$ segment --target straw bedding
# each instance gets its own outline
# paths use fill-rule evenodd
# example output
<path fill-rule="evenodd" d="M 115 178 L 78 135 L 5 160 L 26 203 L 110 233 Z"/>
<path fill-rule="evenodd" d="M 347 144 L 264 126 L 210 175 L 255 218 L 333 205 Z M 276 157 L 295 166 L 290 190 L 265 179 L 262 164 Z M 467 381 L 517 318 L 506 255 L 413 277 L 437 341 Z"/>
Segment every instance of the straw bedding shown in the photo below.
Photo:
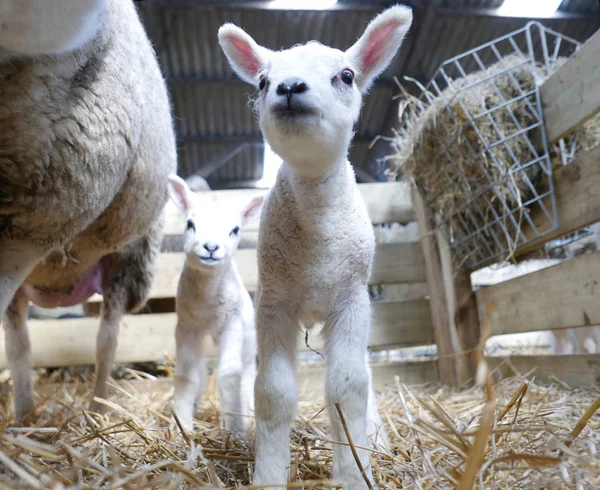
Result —
<path fill-rule="evenodd" d="M 483 488 L 487 489 L 556 488 L 588 489 L 600 486 L 600 416 L 594 413 L 600 405 L 597 389 L 573 390 L 561 384 L 538 386 L 528 376 L 505 379 L 487 390 L 477 387 L 461 392 L 435 386 L 405 387 L 400 380 L 379 396 L 380 408 L 387 423 L 393 448 L 391 452 L 373 452 L 371 460 L 380 489 L 408 489 Z M 91 488 L 156 489 L 245 487 L 250 481 L 253 453 L 251 445 L 246 438 L 236 438 L 218 428 L 218 405 L 213 382 L 209 383 L 209 395 L 198 412 L 199 424 L 195 433 L 184 437 L 170 414 L 171 379 L 163 380 L 118 382 L 110 401 L 111 412 L 104 416 L 85 412 L 91 384 L 85 380 L 62 384 L 55 383 L 38 386 L 38 408 L 29 428 L 16 427 L 11 422 L 10 396 L 0 398 L 0 488 L 76 489 Z M 297 488 L 341 488 L 329 481 L 333 443 L 329 438 L 323 400 L 305 393 L 301 398 L 298 418 L 292 433 L 292 478 Z"/>
<path fill-rule="evenodd" d="M 488 68 L 488 73 L 477 72 L 453 81 L 453 89 L 445 88 L 442 97 L 435 97 L 419 85 L 423 95 L 419 98 L 411 96 L 401 87 L 404 97 L 400 105 L 400 125 L 393 142 L 396 153 L 389 158 L 391 175 L 406 173 L 414 177 L 433 213 L 443 222 L 449 221 L 446 230 L 451 241 L 482 230 L 465 248 L 485 250 L 488 256 L 508 250 L 512 251 L 518 244 L 518 227 L 523 223 L 529 200 L 535 200 L 544 183 L 542 167 L 537 162 L 524 169 L 520 167 L 533 161 L 542 149 L 540 127 L 521 132 L 537 122 L 534 95 L 519 99 L 519 86 L 524 93 L 533 90 L 536 82 L 548 77 L 545 66 L 537 65 L 534 79 L 529 64 L 517 55 L 510 55 Z M 588 150 L 600 144 L 600 115 L 588 122 L 568 139 L 566 147 L 577 137 L 579 150 Z M 562 163 L 557 146 L 551 150 L 552 165 Z M 564 63 L 565 59 L 558 59 L 554 69 Z M 494 74 L 493 82 L 484 80 Z M 462 261 L 467 261 L 463 251 Z M 486 148 L 484 141 L 493 148 Z"/>

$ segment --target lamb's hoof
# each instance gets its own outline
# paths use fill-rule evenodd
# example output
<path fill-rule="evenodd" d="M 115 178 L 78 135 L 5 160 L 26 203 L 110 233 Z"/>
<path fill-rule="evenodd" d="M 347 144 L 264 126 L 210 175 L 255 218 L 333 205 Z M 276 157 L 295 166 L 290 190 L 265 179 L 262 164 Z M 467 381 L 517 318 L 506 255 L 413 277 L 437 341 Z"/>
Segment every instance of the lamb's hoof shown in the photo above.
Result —
<path fill-rule="evenodd" d="M 271 485 L 275 484 L 272 481 L 270 482 L 262 478 L 254 476 L 256 477 L 253 479 L 252 486 L 258 488 L 256 489 L 265 490 L 283 490 L 285 489 L 287 485 L 283 484 L 280 486 L 275 487 Z M 265 485 L 265 487 L 261 489 L 260 485 Z"/>
<path fill-rule="evenodd" d="M 179 425 L 174 417 L 169 427 L 173 431 L 180 432 L 180 428 L 184 430 L 188 434 L 193 434 L 194 428 L 193 419 L 189 418 L 183 417 L 178 416 Z"/>
<path fill-rule="evenodd" d="M 348 478 L 343 478 L 335 479 L 333 480 L 338 481 L 345 482 L 343 486 L 344 490 L 368 490 L 368 486 L 361 474 L 349 476 Z M 371 484 L 371 488 L 374 490 L 379 490 L 379 486 L 373 481 L 372 477 L 370 480 Z"/>
<path fill-rule="evenodd" d="M 228 431 L 237 436 L 243 436 L 247 433 L 243 422 L 240 417 L 238 420 L 231 421 L 226 419 L 223 421 L 222 428 Z"/>
<path fill-rule="evenodd" d="M 23 399 L 17 402 L 15 399 L 14 415 L 15 421 L 18 424 L 27 425 L 29 419 L 30 419 L 29 415 L 33 414 L 34 410 L 33 398 Z"/>
<path fill-rule="evenodd" d="M 96 401 L 92 400 L 88 406 L 88 410 L 95 413 L 102 414 L 106 413 L 107 409 L 106 405 L 100 403 Z"/>
<path fill-rule="evenodd" d="M 389 453 L 392 447 L 386 434 L 380 430 L 377 434 L 370 435 L 368 439 L 369 443 L 375 450 Z"/>

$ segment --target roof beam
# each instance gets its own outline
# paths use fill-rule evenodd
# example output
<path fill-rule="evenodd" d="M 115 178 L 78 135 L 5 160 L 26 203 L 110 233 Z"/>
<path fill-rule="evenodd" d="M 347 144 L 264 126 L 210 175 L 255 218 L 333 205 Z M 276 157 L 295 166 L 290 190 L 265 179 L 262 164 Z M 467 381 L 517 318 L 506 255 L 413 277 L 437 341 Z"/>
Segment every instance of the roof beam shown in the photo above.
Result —
<path fill-rule="evenodd" d="M 204 0 L 200 2 L 197 0 L 136 0 L 139 1 L 149 1 L 157 4 L 161 6 L 174 7 L 190 7 L 209 8 L 251 10 L 290 10 L 287 8 L 283 8 L 272 1 L 215 0 Z M 391 1 L 388 3 L 368 2 L 362 3 L 345 2 L 341 3 L 339 2 L 326 9 L 310 8 L 301 8 L 297 10 L 312 11 L 377 11 L 396 3 Z"/>

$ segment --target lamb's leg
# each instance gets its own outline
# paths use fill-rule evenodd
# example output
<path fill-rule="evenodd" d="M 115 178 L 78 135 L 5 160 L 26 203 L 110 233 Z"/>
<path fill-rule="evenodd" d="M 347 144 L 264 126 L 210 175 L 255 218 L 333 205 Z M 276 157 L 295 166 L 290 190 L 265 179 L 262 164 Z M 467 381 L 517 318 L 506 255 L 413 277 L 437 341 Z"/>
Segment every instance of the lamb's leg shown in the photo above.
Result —
<path fill-rule="evenodd" d="M 30 343 L 26 321 L 28 312 L 29 301 L 23 293 L 17 292 L 6 311 L 3 324 L 5 330 L 6 354 L 13 383 L 14 409 L 16 421 L 22 422 L 25 416 L 33 410 L 33 393 L 31 375 L 32 366 L 30 352 Z"/>
<path fill-rule="evenodd" d="M 349 443 L 335 404 L 339 403 L 354 445 L 367 447 L 367 413 L 369 394 L 369 374 L 365 354 L 367 350 L 370 321 L 370 306 L 368 293 L 364 288 L 337 305 L 335 310 L 327 320 L 324 329 L 328 367 L 326 381 L 326 395 L 333 440 L 345 443 Z M 335 445 L 333 456 L 333 479 L 344 483 L 346 490 L 362 490 L 368 488 L 349 447 L 345 445 Z M 356 449 L 366 476 L 373 483 L 368 450 Z"/>
<path fill-rule="evenodd" d="M 242 412 L 244 416 L 244 424 L 247 429 L 252 425 L 252 417 L 254 413 L 254 386 L 256 377 L 257 365 L 257 346 L 256 331 L 253 317 L 251 324 L 244 325 L 243 365 L 241 386 Z"/>
<path fill-rule="evenodd" d="M 290 432 L 297 408 L 297 388 L 296 365 L 298 325 L 294 319 L 282 313 L 287 310 L 287 304 L 268 304 L 262 292 L 257 311 L 257 328 L 259 363 L 255 387 L 255 417 L 256 421 L 255 438 L 256 463 L 253 483 L 257 485 L 266 484 L 286 484 L 288 469 L 290 462 Z"/>
<path fill-rule="evenodd" d="M 193 428 L 193 419 L 196 400 L 202 395 L 206 376 L 206 363 L 202 351 L 205 331 L 194 325 L 178 322 L 176 329 L 176 363 L 174 383 L 174 406 L 175 412 L 184 429 L 190 432 Z"/>
<path fill-rule="evenodd" d="M 217 381 L 220 393 L 222 417 L 222 426 L 229 431 L 240 433 L 244 431 L 241 399 L 243 360 L 243 323 L 239 320 L 228 323 L 219 336 L 219 359 L 217 369 Z"/>
<path fill-rule="evenodd" d="M 372 374 L 369 361 L 368 351 L 365 356 L 365 362 L 367 366 L 368 378 L 369 383 L 368 388 L 367 415 L 367 437 L 370 444 L 377 449 L 389 451 L 390 447 L 388 436 L 387 436 L 384 423 L 379 412 L 377 402 L 373 388 L 372 379 Z"/>
<path fill-rule="evenodd" d="M 115 357 L 118 339 L 120 321 L 125 312 L 134 312 L 140 309 L 144 305 L 149 293 L 154 273 L 154 267 L 160 248 L 162 237 L 162 220 L 157 220 L 153 225 L 149 233 L 124 248 L 120 251 L 102 259 L 110 276 L 104 281 L 103 290 L 103 301 L 100 326 L 97 337 L 96 362 L 96 375 L 94 397 L 106 398 L 108 394 L 107 382 L 110 376 Z M 102 411 L 104 406 L 93 401 L 90 405 L 90 410 L 97 411 Z"/>

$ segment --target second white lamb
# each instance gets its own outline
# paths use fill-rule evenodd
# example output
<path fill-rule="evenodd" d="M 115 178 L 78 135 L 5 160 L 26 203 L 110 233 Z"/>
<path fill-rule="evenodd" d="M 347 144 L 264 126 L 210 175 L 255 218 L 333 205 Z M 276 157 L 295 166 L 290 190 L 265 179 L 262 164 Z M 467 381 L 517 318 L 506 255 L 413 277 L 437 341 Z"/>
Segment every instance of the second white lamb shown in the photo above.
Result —
<path fill-rule="evenodd" d="M 232 259 L 239 245 L 241 227 L 260 212 L 263 196 L 256 197 L 242 210 L 216 205 L 210 198 L 211 192 L 202 197 L 193 193 L 182 179 L 175 175 L 170 175 L 170 192 L 185 214 L 187 222 L 184 242 L 185 264 L 179 281 L 176 303 L 178 321 L 176 329 L 176 357 L 174 405 L 175 412 L 185 430 L 192 430 L 195 405 L 201 397 L 206 379 L 206 358 L 202 349 L 207 336 L 212 336 L 219 348 L 219 358 L 217 368 L 217 380 L 220 393 L 222 414 L 221 423 L 224 428 L 239 433 L 248 428 L 254 408 L 253 390 L 256 373 L 257 351 L 254 307 L 250 296 Z"/>

